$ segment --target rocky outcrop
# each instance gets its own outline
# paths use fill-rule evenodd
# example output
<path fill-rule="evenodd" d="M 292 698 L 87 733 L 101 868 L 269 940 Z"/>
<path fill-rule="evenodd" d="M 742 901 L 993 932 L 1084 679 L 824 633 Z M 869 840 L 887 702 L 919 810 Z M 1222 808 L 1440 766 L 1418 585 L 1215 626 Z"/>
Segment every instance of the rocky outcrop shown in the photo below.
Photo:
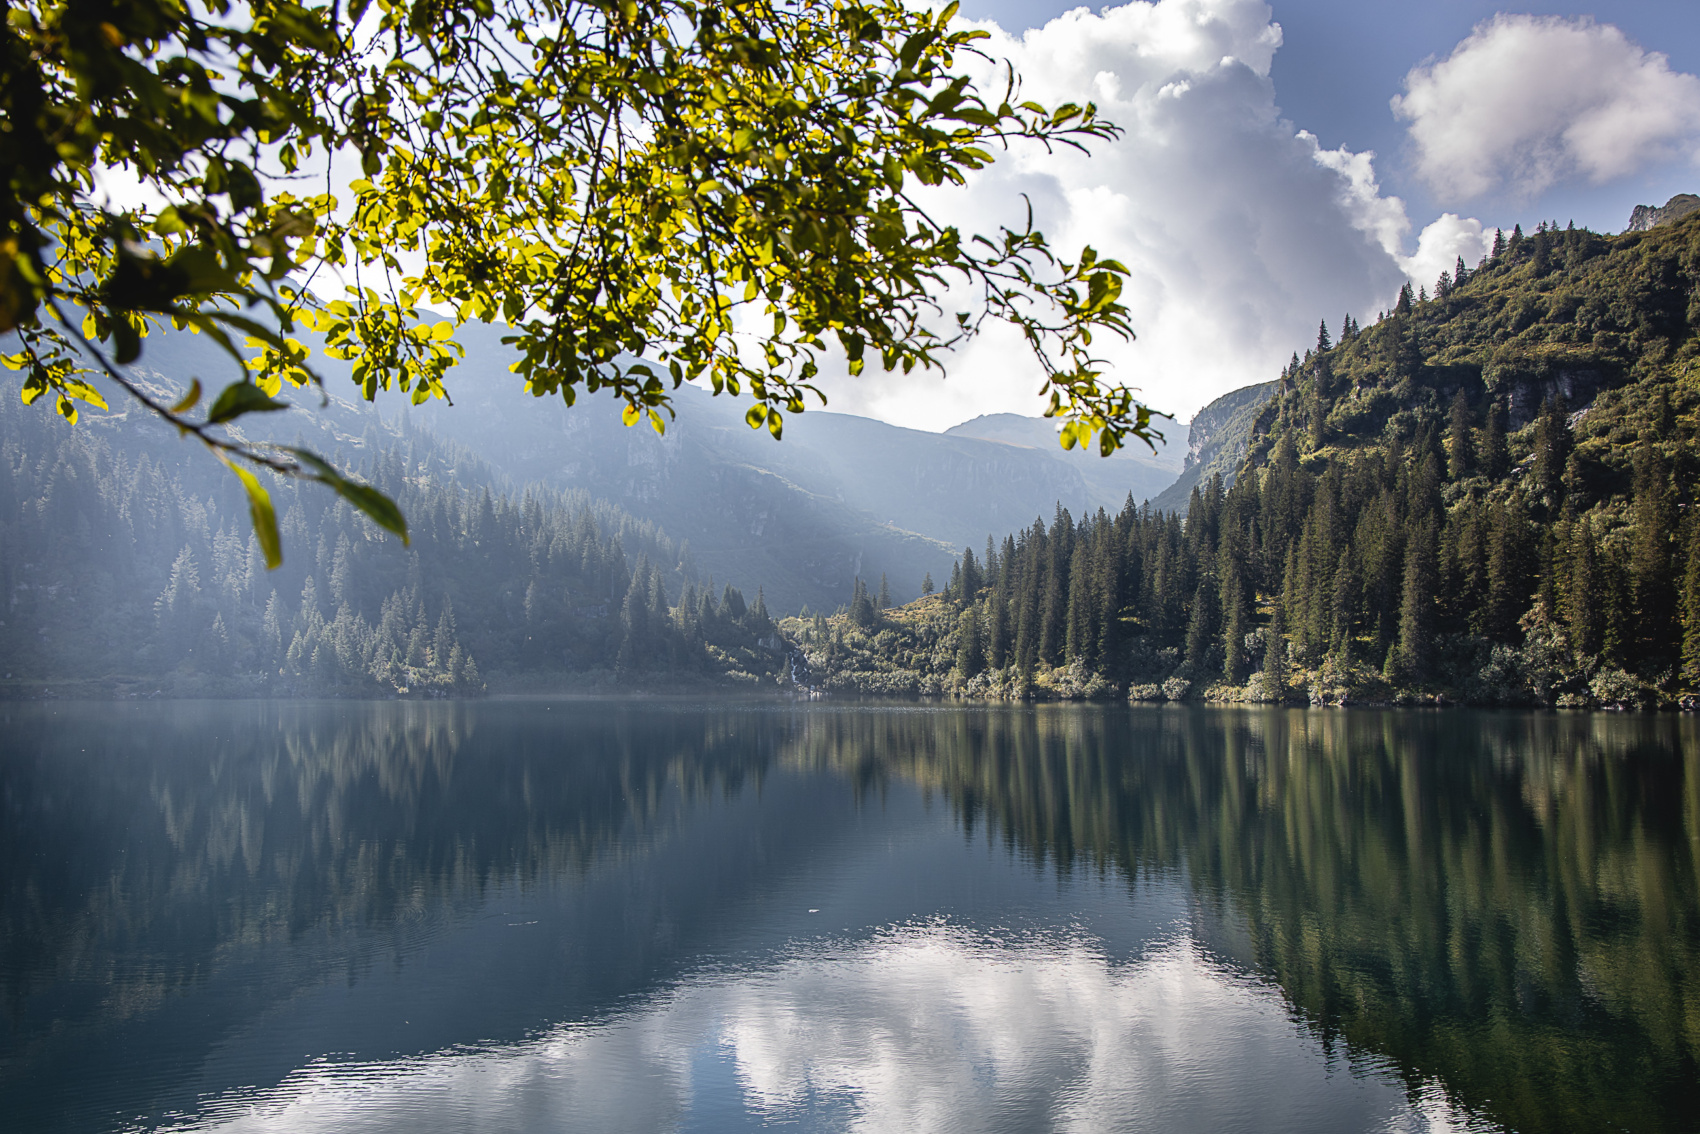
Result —
<path fill-rule="evenodd" d="M 1279 383 L 1272 381 L 1241 388 L 1222 396 L 1199 411 L 1190 424 L 1187 455 L 1183 472 L 1176 482 L 1149 502 L 1155 510 L 1186 512 L 1193 486 L 1204 483 L 1218 472 L 1223 476 L 1224 484 L 1231 484 L 1246 454 L 1251 431 L 1260 410 L 1276 392 Z"/>
<path fill-rule="evenodd" d="M 1646 231 L 1660 225 L 1672 223 L 1700 209 L 1700 196 L 1685 193 L 1675 195 L 1662 207 L 1637 205 L 1632 212 L 1626 232 Z"/>

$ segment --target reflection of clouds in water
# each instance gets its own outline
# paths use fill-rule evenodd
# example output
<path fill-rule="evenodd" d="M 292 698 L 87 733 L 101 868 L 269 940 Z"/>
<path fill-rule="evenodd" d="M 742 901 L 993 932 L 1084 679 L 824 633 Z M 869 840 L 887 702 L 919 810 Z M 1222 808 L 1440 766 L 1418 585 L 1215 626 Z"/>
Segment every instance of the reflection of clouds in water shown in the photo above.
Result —
<path fill-rule="evenodd" d="M 303 1069 L 265 1095 L 220 1098 L 186 1128 L 223 1131 L 432 1129 L 651 1131 L 689 1126 L 708 1129 L 800 1118 L 808 1126 L 872 1131 L 1103 1130 L 1342 1130 L 1410 1134 L 1473 1128 L 1435 1089 L 1411 1104 L 1397 1080 L 1375 1067 L 1329 1062 L 1277 992 L 1217 966 L 1183 937 L 1130 964 L 1112 964 L 1086 940 L 1056 936 L 988 943 L 947 925 L 898 928 L 869 942 L 801 948 L 764 970 L 697 980 L 604 1025 L 565 1027 L 536 1040 L 505 1048 L 452 1051 L 394 1063 L 320 1064 Z"/>

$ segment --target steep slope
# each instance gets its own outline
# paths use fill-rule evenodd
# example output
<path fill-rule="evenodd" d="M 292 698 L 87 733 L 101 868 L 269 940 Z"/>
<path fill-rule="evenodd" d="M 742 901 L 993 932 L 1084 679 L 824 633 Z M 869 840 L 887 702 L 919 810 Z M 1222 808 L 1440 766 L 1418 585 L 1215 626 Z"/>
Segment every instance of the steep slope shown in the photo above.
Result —
<path fill-rule="evenodd" d="M 557 399 L 531 399 L 518 391 L 504 361 L 508 356 L 494 329 L 468 328 L 469 361 L 453 374 L 454 408 L 434 403 L 414 411 L 430 428 L 473 449 L 517 482 L 582 488 L 660 525 L 674 538 L 687 542 L 699 567 L 749 588 L 760 582 L 775 610 L 833 608 L 849 600 L 855 579 L 888 575 L 893 596 L 901 601 L 917 596 L 924 575 L 944 578 L 960 549 L 1052 513 L 1058 502 L 1085 511 L 1111 500 L 1119 508 L 1136 482 L 1115 477 L 1097 490 L 1089 485 L 1078 462 L 1055 459 L 1044 450 L 961 435 L 940 435 L 816 409 L 788 418 L 782 443 L 744 425 L 740 404 L 688 386 L 675 392 L 678 414 L 664 435 L 622 425 L 611 405 L 592 399 L 569 408 Z M 1134 471 L 1138 462 L 1099 462 Z"/>
<path fill-rule="evenodd" d="M 66 693 L 213 695 L 466 695 L 481 692 L 488 677 L 499 688 L 653 684 L 747 685 L 775 676 L 782 661 L 764 607 L 729 588 L 705 594 L 685 552 L 650 524 L 579 491 L 533 489 L 512 499 L 487 467 L 463 448 L 409 427 L 383 424 L 369 407 L 335 403 L 318 413 L 273 414 L 274 434 L 308 444 L 393 497 L 409 518 L 411 547 L 404 547 L 320 487 L 267 477 L 286 551 L 281 568 L 265 570 L 239 484 L 192 441 L 183 441 L 133 406 L 83 415 L 75 426 L 20 402 L 14 381 L 0 395 L 0 695 Z"/>
<path fill-rule="evenodd" d="M 1079 472 L 1088 494 L 1078 501 L 1064 496 L 1060 501 L 1073 510 L 1085 512 L 1101 507 L 1111 512 L 1118 510 L 1130 495 L 1136 502 L 1151 498 L 1173 483 L 1182 470 L 1179 445 L 1172 442 L 1178 428 L 1171 423 L 1158 422 L 1170 440 L 1159 443 L 1155 452 L 1140 442 L 1132 442 L 1108 458 L 1100 457 L 1096 451 L 1065 450 L 1058 444 L 1056 423 L 1047 419 L 1004 413 L 980 416 L 946 430 L 944 434 L 999 442 L 1038 452 Z"/>
<path fill-rule="evenodd" d="M 687 546 L 700 570 L 751 592 L 761 585 L 774 609 L 833 608 L 849 601 L 856 577 L 876 581 L 883 573 L 899 601 L 917 596 L 925 575 L 944 578 L 960 549 L 1052 513 L 1059 502 L 1076 511 L 1119 507 L 1131 491 L 1137 500 L 1173 478 L 1149 471 L 1162 465 L 1149 460 L 1070 457 L 1048 439 L 1046 449 L 957 434 L 940 435 L 818 410 L 789 417 L 782 443 L 744 425 L 740 404 L 688 386 L 675 393 L 678 415 L 662 437 L 647 428 L 625 428 L 613 403 L 592 396 L 569 408 L 558 399 L 525 396 L 507 367 L 513 355 L 496 327 L 464 328 L 467 358 L 450 376 L 453 407 L 437 401 L 411 408 L 400 398 L 381 399 L 376 410 L 388 421 L 404 415 L 416 426 L 461 444 L 518 489 L 531 483 L 586 491 L 658 526 Z M 166 385 L 182 385 L 194 374 L 209 384 L 227 381 L 231 363 L 194 335 L 150 337 L 138 369 Z M 329 391 L 341 396 L 348 364 L 322 360 Z M 287 437 L 298 418 L 261 422 L 253 427 Z M 358 435 L 359 427 L 342 422 L 332 406 L 332 428 Z M 310 408 L 314 396 L 296 391 L 289 397 Z"/>
<path fill-rule="evenodd" d="M 804 647 L 817 681 L 829 688 L 919 690 L 993 696 L 1199 696 L 1228 700 L 1435 701 L 1626 707 L 1700 703 L 1700 212 L 1674 223 L 1614 236 L 1541 227 L 1529 238 L 1517 230 L 1477 267 L 1443 275 L 1432 298 L 1410 292 L 1370 328 L 1348 327 L 1285 369 L 1272 399 L 1234 410 L 1252 415 L 1243 464 L 1225 492 L 1209 486 L 1185 520 L 1130 508 L 1110 519 L 1066 517 L 1015 533 L 982 565 L 965 558 L 947 593 L 862 623 L 782 624 Z"/>
<path fill-rule="evenodd" d="M 1221 475 L 1225 487 L 1231 485 L 1245 457 L 1253 426 L 1263 406 L 1276 391 L 1277 382 L 1266 382 L 1231 391 L 1201 409 L 1189 426 L 1188 445 L 1183 467 L 1177 480 L 1151 499 L 1153 510 L 1186 514 L 1193 487 L 1208 484 L 1214 476 Z"/>

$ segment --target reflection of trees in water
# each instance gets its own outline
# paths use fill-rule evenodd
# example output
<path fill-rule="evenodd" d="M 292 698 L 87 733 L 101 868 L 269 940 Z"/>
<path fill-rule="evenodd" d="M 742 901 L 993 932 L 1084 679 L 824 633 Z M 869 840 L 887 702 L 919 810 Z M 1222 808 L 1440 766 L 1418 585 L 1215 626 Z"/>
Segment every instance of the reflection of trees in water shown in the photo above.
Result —
<path fill-rule="evenodd" d="M 901 779 L 947 799 L 968 828 L 995 832 L 1025 856 L 1057 867 L 1186 872 L 1200 895 L 1201 927 L 1211 943 L 1271 975 L 1320 1031 L 1390 1057 L 1411 1078 L 1439 1077 L 1465 1102 L 1519 1129 L 1684 1129 L 1700 1059 L 1700 730 L 1691 718 L 1438 713 L 1158 710 L 1107 708 L 714 710 L 402 702 L 376 705 L 1 706 L 0 977 L 12 1017 L 12 1051 L 56 1029 L 148 1011 L 240 950 L 317 931 L 434 917 L 503 883 L 527 886 L 618 863 L 669 836 L 696 803 L 737 793 L 776 763 L 841 773 L 866 797 Z"/>
<path fill-rule="evenodd" d="M 1017 847 L 1066 871 L 1080 860 L 1129 872 L 1185 869 L 1205 904 L 1229 914 L 1219 944 L 1271 975 L 1321 1030 L 1392 1058 L 1413 1083 L 1435 1075 L 1468 1104 L 1519 1130 L 1689 1129 L 1700 1061 L 1700 732 L 1691 718 L 1443 713 L 1048 710 L 836 714 L 808 719 L 791 759 L 844 771 L 864 785 L 897 775 L 947 796 L 967 826 L 989 822 Z"/>
<path fill-rule="evenodd" d="M 370 705 L 283 703 L 82 707 L 74 714 L 25 705 L 0 710 L 7 738 L 0 764 L 0 797 L 12 802 L 0 831 L 0 977 L 15 1027 L 60 1026 L 64 1019 L 24 1021 L 29 994 L 82 982 L 101 986 L 101 1004 L 37 1008 L 109 1020 L 153 1007 L 166 992 L 204 976 L 226 951 L 351 926 L 441 917 L 444 907 L 476 900 L 495 884 L 577 876 L 663 840 L 694 802 L 716 792 L 735 793 L 771 759 L 775 730 L 740 728 L 735 713 L 674 713 L 632 708 L 398 702 Z"/>

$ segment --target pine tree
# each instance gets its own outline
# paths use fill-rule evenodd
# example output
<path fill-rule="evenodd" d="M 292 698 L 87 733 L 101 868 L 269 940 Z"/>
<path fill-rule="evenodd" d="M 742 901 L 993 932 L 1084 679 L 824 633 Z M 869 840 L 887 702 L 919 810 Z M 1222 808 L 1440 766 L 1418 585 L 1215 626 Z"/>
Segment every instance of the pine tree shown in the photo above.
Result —
<path fill-rule="evenodd" d="M 1247 630 L 1246 607 L 1243 589 L 1236 584 L 1227 589 L 1227 609 L 1223 637 L 1224 659 L 1222 672 L 1225 679 L 1230 685 L 1238 685 L 1245 680 L 1247 661 L 1244 640 Z"/>
<path fill-rule="evenodd" d="M 1331 350 L 1333 344 L 1324 318 L 1319 325 L 1316 350 L 1319 354 Z"/>
<path fill-rule="evenodd" d="M 877 613 L 866 586 L 859 576 L 854 581 L 853 594 L 849 613 L 852 622 L 864 629 L 872 628 L 877 620 Z"/>
<path fill-rule="evenodd" d="M 1496 502 L 1490 513 L 1490 539 L 1488 565 L 1488 587 L 1484 629 L 1488 636 L 1503 642 L 1515 641 L 1519 622 L 1527 607 L 1534 582 L 1529 544 L 1530 539 L 1526 508 L 1521 493 L 1514 493 L 1507 501 Z"/>
<path fill-rule="evenodd" d="M 1432 659 L 1436 537 L 1435 522 L 1431 514 L 1407 543 L 1401 598 L 1397 670 L 1404 680 L 1422 682 L 1428 677 Z"/>
<path fill-rule="evenodd" d="M 962 577 L 960 602 L 965 605 L 976 600 L 984 582 L 982 569 L 971 548 L 965 548 L 961 562 Z"/>
<path fill-rule="evenodd" d="M 1191 615 L 1188 624 L 1183 664 L 1186 673 L 1199 680 L 1216 668 L 1212 663 L 1213 648 L 1221 631 L 1218 604 L 1219 589 L 1215 581 L 1207 576 L 1200 579 L 1193 597 Z"/>
<path fill-rule="evenodd" d="M 1452 401 L 1445 447 L 1447 455 L 1448 478 L 1455 481 L 1463 479 L 1472 473 L 1475 459 L 1469 402 L 1465 393 L 1461 388 Z"/>
<path fill-rule="evenodd" d="M 985 663 L 984 648 L 982 637 L 980 607 L 971 604 L 960 613 L 957 622 L 958 646 L 956 657 L 956 667 L 965 681 L 971 679 L 983 671 Z"/>
<path fill-rule="evenodd" d="M 1597 545 L 1590 525 L 1585 519 L 1576 523 L 1571 530 L 1567 583 L 1562 596 L 1562 608 L 1571 646 L 1580 657 L 1593 657 L 1600 653 L 1604 644 L 1603 616 L 1605 605 Z"/>
<path fill-rule="evenodd" d="M 1562 395 L 1554 395 L 1543 403 L 1536 425 L 1532 473 L 1535 491 L 1551 512 L 1556 512 L 1562 500 L 1564 470 L 1574 444 Z"/>
<path fill-rule="evenodd" d="M 1672 568 L 1671 549 L 1676 523 L 1663 455 L 1650 434 L 1644 434 L 1634 458 L 1634 491 L 1633 512 L 1636 528 L 1631 565 L 1636 618 L 1639 624 L 1639 646 L 1653 664 L 1668 663 L 1680 648 L 1679 623 L 1670 616 L 1677 607 L 1679 579 Z"/>
<path fill-rule="evenodd" d="M 1487 419 L 1483 428 L 1481 443 L 1478 449 L 1481 472 L 1491 480 L 1497 481 L 1505 476 L 1510 468 L 1510 455 L 1505 433 L 1505 420 L 1503 408 L 1496 398 L 1489 406 Z"/>
<path fill-rule="evenodd" d="M 1289 690 L 1288 663 L 1287 659 L 1288 645 L 1285 633 L 1285 622 L 1280 601 L 1275 601 L 1273 605 L 1272 619 L 1265 629 L 1265 648 L 1262 667 L 1262 684 L 1265 694 L 1275 700 L 1285 700 Z"/>
<path fill-rule="evenodd" d="M 1010 645 L 1007 614 L 1009 605 L 1000 590 L 995 589 L 989 601 L 985 645 L 986 658 L 991 668 L 1000 670 L 1009 664 Z"/>
<path fill-rule="evenodd" d="M 1683 586 L 1681 675 L 1685 685 L 1692 692 L 1700 692 L 1700 521 L 1691 519 L 1686 554 L 1686 567 Z"/>
<path fill-rule="evenodd" d="M 936 589 L 930 571 L 926 573 L 922 582 L 922 595 L 932 595 Z"/>
<path fill-rule="evenodd" d="M 886 574 L 882 572 L 880 586 L 877 610 L 884 611 L 890 609 L 891 605 L 889 586 Z"/>

